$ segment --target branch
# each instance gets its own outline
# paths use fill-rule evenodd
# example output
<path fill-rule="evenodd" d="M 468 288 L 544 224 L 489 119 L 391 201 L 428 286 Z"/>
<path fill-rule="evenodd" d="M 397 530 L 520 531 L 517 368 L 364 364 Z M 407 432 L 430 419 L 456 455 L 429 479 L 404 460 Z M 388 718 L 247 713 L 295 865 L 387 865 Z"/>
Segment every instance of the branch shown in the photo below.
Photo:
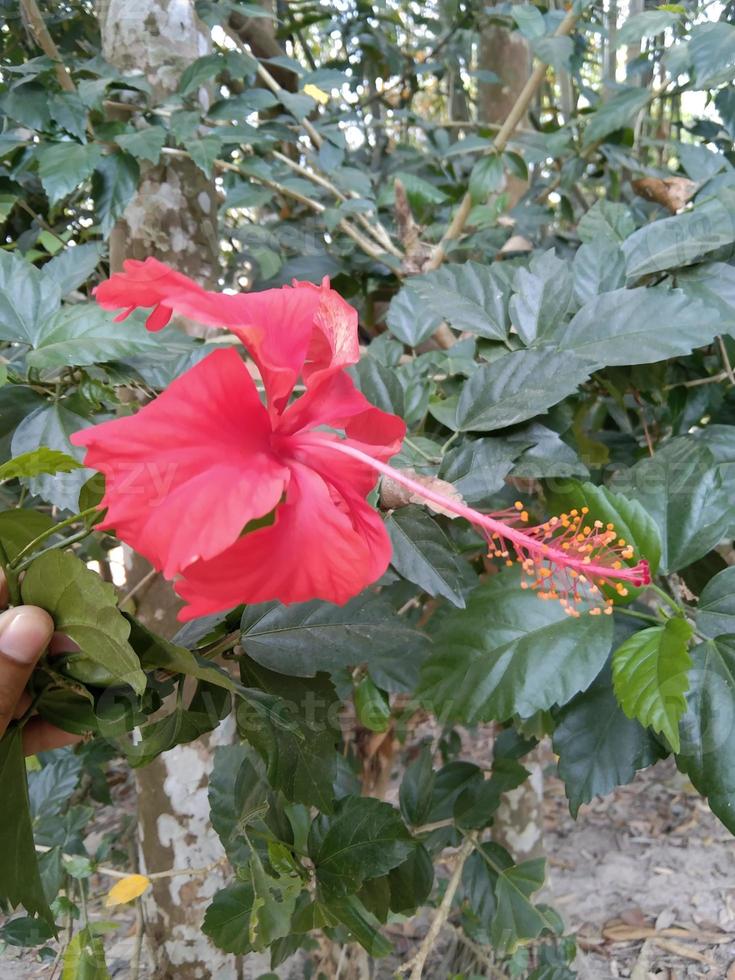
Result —
<path fill-rule="evenodd" d="M 532 99 L 545 77 L 548 64 L 541 61 L 534 70 L 519 94 L 511 110 L 494 139 L 488 152 L 501 154 L 527 110 Z M 472 206 L 471 194 L 467 192 L 444 235 L 433 251 L 424 271 L 431 271 L 438 268 L 444 262 L 449 244 L 460 236 L 467 222 Z M 568 12 L 562 22 L 554 33 L 554 37 L 569 36 L 582 13 L 573 6 Z"/>
<path fill-rule="evenodd" d="M 431 951 L 435 942 L 449 917 L 453 900 L 459 886 L 465 862 L 473 851 L 477 840 L 477 832 L 472 832 L 465 839 L 455 856 L 455 865 L 441 903 L 427 933 L 414 957 L 398 969 L 397 974 L 411 971 L 409 980 L 421 980 L 426 959 Z"/>
<path fill-rule="evenodd" d="M 59 50 L 47 28 L 41 12 L 35 0 L 21 0 L 21 9 L 27 20 L 31 31 L 41 49 L 54 63 L 55 72 L 61 88 L 68 92 L 76 92 L 76 87 L 64 64 Z"/>

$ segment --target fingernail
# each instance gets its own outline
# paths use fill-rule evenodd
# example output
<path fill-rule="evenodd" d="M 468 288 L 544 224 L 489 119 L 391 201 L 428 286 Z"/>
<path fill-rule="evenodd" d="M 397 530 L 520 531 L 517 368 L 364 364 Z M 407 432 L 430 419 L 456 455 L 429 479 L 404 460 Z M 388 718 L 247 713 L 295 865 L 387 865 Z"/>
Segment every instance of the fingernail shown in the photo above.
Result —
<path fill-rule="evenodd" d="M 19 607 L 8 611 L 0 616 L 0 653 L 21 664 L 29 664 L 36 661 L 47 645 L 53 631 L 53 624 L 47 613 L 40 609 Z"/>

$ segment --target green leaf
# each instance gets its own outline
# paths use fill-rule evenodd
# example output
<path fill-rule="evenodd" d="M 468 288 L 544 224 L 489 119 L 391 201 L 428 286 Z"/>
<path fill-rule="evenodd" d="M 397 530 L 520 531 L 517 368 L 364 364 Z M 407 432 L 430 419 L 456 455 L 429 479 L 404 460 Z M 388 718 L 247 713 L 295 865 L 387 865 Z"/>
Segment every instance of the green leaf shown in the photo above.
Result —
<path fill-rule="evenodd" d="M 731 80 L 735 74 L 735 27 L 722 19 L 715 22 L 698 24 L 692 28 L 688 48 L 695 71 L 696 88 L 701 89 L 715 86 Z"/>
<path fill-rule="evenodd" d="M 95 202 L 96 212 L 99 217 L 102 236 L 107 237 L 137 189 L 140 175 L 140 167 L 134 157 L 122 151 L 102 158 L 95 169 L 92 184 L 92 191 Z"/>
<path fill-rule="evenodd" d="M 474 165 L 469 177 L 469 192 L 474 204 L 480 204 L 486 201 L 489 196 L 502 190 L 505 183 L 504 165 L 502 156 L 497 153 L 490 153 L 480 157 Z"/>
<path fill-rule="evenodd" d="M 390 954 L 393 949 L 392 944 L 379 933 L 380 923 L 376 918 L 355 895 L 330 894 L 325 897 L 325 904 L 328 911 L 347 927 L 349 936 L 353 938 L 363 946 L 371 957 L 379 958 Z"/>
<path fill-rule="evenodd" d="M 572 353 L 557 352 L 550 348 L 538 348 L 511 352 L 479 368 L 463 386 L 457 408 L 457 426 L 462 431 L 490 431 L 507 427 L 542 413 L 574 392 L 592 373 L 593 365 Z"/>
<path fill-rule="evenodd" d="M 578 234 L 582 243 L 592 243 L 603 240 L 613 245 L 617 245 L 623 242 L 629 235 L 635 231 L 635 222 L 629 208 L 624 204 L 612 202 L 604 199 L 596 202 L 593 206 L 580 220 L 578 226 Z"/>
<path fill-rule="evenodd" d="M 331 813 L 333 804 L 333 783 L 336 771 L 336 746 L 341 732 L 334 724 L 334 707 L 338 702 L 334 687 L 323 673 L 313 679 L 291 678 L 267 669 L 249 658 L 243 657 L 240 662 L 241 678 L 246 685 L 268 693 L 278 699 L 274 710 L 290 722 L 289 729 L 276 725 L 271 714 L 264 714 L 256 703 L 242 702 L 237 705 L 236 714 L 240 734 L 250 742 L 263 758 L 269 782 L 283 793 L 289 801 L 317 807 L 323 812 Z"/>
<path fill-rule="evenodd" d="M 239 955 L 243 955 L 255 949 L 251 936 L 251 917 L 256 899 L 252 884 L 248 882 L 239 882 L 217 892 L 206 911 L 202 928 L 203 932 L 222 950 Z"/>
<path fill-rule="evenodd" d="M 457 826 L 466 829 L 479 829 L 487 827 L 492 823 L 494 815 L 500 804 L 503 795 L 523 784 L 529 776 L 529 772 L 514 759 L 500 758 L 494 761 L 491 778 L 474 782 L 459 794 L 454 804 L 453 815 Z"/>
<path fill-rule="evenodd" d="M 586 117 L 589 121 L 586 126 L 584 134 L 583 147 L 588 147 L 595 142 L 600 141 L 615 131 L 632 125 L 637 115 L 649 102 L 653 98 L 652 94 L 648 89 L 635 87 L 620 91 L 607 101 L 602 103 L 594 112 Z"/>
<path fill-rule="evenodd" d="M 63 249 L 44 265 L 42 270 L 43 280 L 55 283 L 58 287 L 61 295 L 65 296 L 86 282 L 90 278 L 101 258 L 103 246 L 99 243 L 88 243 Z M 45 328 L 45 317 L 43 324 Z"/>
<path fill-rule="evenodd" d="M 574 286 L 570 264 L 557 258 L 553 249 L 533 256 L 528 269 L 519 268 L 514 279 L 514 295 L 510 304 L 510 312 L 516 331 L 526 345 L 532 345 L 538 340 L 543 341 L 547 334 L 553 332 L 554 327 L 565 320 L 568 313 L 572 311 Z"/>
<path fill-rule="evenodd" d="M 320 815 L 313 821 L 309 834 L 308 853 L 314 863 L 317 879 L 326 891 L 333 894 L 346 895 L 357 891 L 365 880 L 383 875 L 404 861 L 415 845 L 397 811 L 388 804 L 373 798 L 348 796 L 338 802 L 336 812 L 331 816 Z"/>
<path fill-rule="evenodd" d="M 8 511 L 0 512 L 0 541 L 8 557 L 11 561 L 33 540 L 54 526 L 54 521 L 50 516 L 37 511 L 12 509 Z"/>
<path fill-rule="evenodd" d="M 604 524 L 613 523 L 618 536 L 634 546 L 637 553 L 630 563 L 634 564 L 640 556 L 648 559 L 651 575 L 657 571 L 661 553 L 661 541 L 658 527 L 653 519 L 638 502 L 613 492 L 609 488 L 575 480 L 556 481 L 553 488 L 553 494 L 548 501 L 551 511 L 568 511 L 574 508 L 580 509 L 586 505 L 589 509 L 589 520 L 600 520 Z"/>
<path fill-rule="evenodd" d="M 651 37 L 661 33 L 679 20 L 679 14 L 666 10 L 656 9 L 658 10 L 647 10 L 629 17 L 618 31 L 617 40 L 618 45 L 629 45 L 639 41 L 645 37 Z"/>
<path fill-rule="evenodd" d="M 13 724 L 0 741 L 0 783 L 3 787 L 2 802 L 2 818 L 0 822 L 0 865 L 0 896 L 12 906 L 22 905 L 29 914 L 39 915 L 53 926 L 53 917 L 46 900 L 38 868 L 31 822 L 30 807 L 20 727 Z"/>
<path fill-rule="evenodd" d="M 266 809 L 269 787 L 264 775 L 261 761 L 246 744 L 216 747 L 212 772 L 209 778 L 208 793 L 212 825 L 219 837 L 230 861 L 235 866 L 245 866 L 250 859 L 251 849 L 243 834 L 243 829 L 258 816 L 262 816 Z"/>
<path fill-rule="evenodd" d="M 688 265 L 721 248 L 735 243 L 735 191 L 724 188 L 716 198 L 709 198 L 689 211 L 665 219 L 652 222 L 630 235 L 623 244 L 628 278 L 636 279 L 647 274 Z"/>
<path fill-rule="evenodd" d="M 391 716 L 390 702 L 383 692 L 376 686 L 368 675 L 364 675 L 355 686 L 354 695 L 355 709 L 358 721 L 370 731 L 381 732 L 387 731 L 390 724 Z"/>
<path fill-rule="evenodd" d="M 444 455 L 439 473 L 441 478 L 453 484 L 456 489 L 468 503 L 478 504 L 483 502 L 503 488 L 506 477 L 513 467 L 513 462 L 523 453 L 524 445 L 520 442 L 514 443 L 498 438 L 486 438 L 477 440 L 466 439 L 462 445 Z M 530 438 L 525 446 L 533 445 Z"/>
<path fill-rule="evenodd" d="M 583 304 L 591 301 L 601 293 L 607 293 L 625 285 L 625 260 L 619 245 L 610 241 L 603 237 L 595 241 L 583 243 L 575 254 L 573 262 L 574 290 L 576 299 Z"/>
<path fill-rule="evenodd" d="M 389 872 L 388 877 L 390 892 L 390 909 L 399 914 L 411 914 L 428 899 L 432 889 L 434 880 L 434 866 L 430 855 L 423 845 L 418 845 L 404 862 Z"/>
<path fill-rule="evenodd" d="M 507 337 L 510 324 L 508 305 L 511 290 L 509 273 L 499 266 L 483 265 L 473 261 L 460 264 L 449 265 L 424 275 L 412 277 L 392 301 L 388 314 L 388 327 L 394 335 L 412 346 L 424 341 L 444 318 L 457 330 L 470 332 L 489 339 L 504 341 Z"/>
<path fill-rule="evenodd" d="M 659 746 L 651 734 L 634 719 L 629 719 L 619 706 L 612 687 L 610 672 L 606 667 L 587 690 L 574 697 L 559 713 L 553 736 L 553 748 L 558 758 L 558 773 L 564 783 L 571 814 L 576 819 L 580 804 L 590 802 L 596 795 L 605 795 L 618 786 L 630 783 L 637 771 L 654 763 L 660 755 Z"/>
<path fill-rule="evenodd" d="M 434 641 L 435 652 L 429 657 L 422 672 L 421 700 L 446 718 L 472 724 L 490 720 L 504 721 L 516 714 L 527 717 L 568 701 L 581 690 L 586 689 L 599 672 L 609 652 L 612 641 L 612 623 L 610 617 L 568 617 L 558 603 L 541 601 L 529 590 L 521 590 L 519 576 L 515 570 L 507 570 L 480 584 L 472 594 L 464 611 L 453 611 L 444 617 Z"/>
<path fill-rule="evenodd" d="M 396 688 L 390 679 L 396 659 L 412 665 L 412 672 L 426 649 L 427 639 L 403 618 L 397 616 L 385 598 L 371 593 L 364 593 L 342 606 L 316 601 L 286 606 L 275 602 L 248 607 L 242 616 L 243 645 L 249 657 L 271 670 L 298 677 L 313 677 L 319 671 L 339 671 L 365 663 L 374 681 L 385 690 L 408 689 L 399 684 Z"/>
<path fill-rule="evenodd" d="M 735 634 L 735 567 L 729 567 L 724 569 L 712 578 L 707 584 L 700 595 L 696 618 L 696 624 L 697 632 L 706 638 L 713 639 L 724 634 Z"/>
<path fill-rule="evenodd" d="M 735 832 L 735 636 L 722 636 L 714 640 L 708 640 L 694 648 L 692 655 L 694 666 L 690 675 L 691 683 L 687 698 L 687 711 L 680 723 L 681 753 L 677 759 L 678 768 L 687 774 L 698 791 L 707 797 L 710 807 L 731 833 Z"/>
<path fill-rule="evenodd" d="M 680 289 L 654 288 L 620 289 L 594 298 L 583 306 L 568 325 L 557 332 L 554 338 L 560 350 L 566 350 L 601 367 L 652 363 L 688 354 L 695 348 L 707 345 L 721 329 L 712 311 Z M 667 325 L 665 330 L 660 327 L 663 322 Z"/>
<path fill-rule="evenodd" d="M 129 641 L 136 653 L 144 670 L 158 668 L 192 677 L 200 681 L 221 687 L 233 693 L 240 687 L 222 668 L 191 651 L 175 644 L 152 632 L 140 622 L 131 616 L 125 615 L 131 626 L 131 631 Z"/>
<path fill-rule="evenodd" d="M 41 145 L 36 152 L 39 176 L 51 204 L 55 204 L 81 185 L 90 176 L 102 157 L 101 146 L 97 143 L 81 144 L 74 141 L 67 141 L 61 143 Z"/>
<path fill-rule="evenodd" d="M 443 595 L 454 605 L 464 609 L 465 604 L 464 593 L 467 587 L 466 565 L 437 522 L 423 509 L 414 505 L 398 508 L 384 522 L 393 547 L 391 563 L 399 574 L 433 596 Z"/>
<path fill-rule="evenodd" d="M 543 15 L 532 3 L 521 3 L 512 5 L 510 12 L 520 32 L 529 40 L 540 38 L 544 36 L 546 32 L 546 27 Z"/>
<path fill-rule="evenodd" d="M 13 457 L 19 457 L 43 447 L 66 454 L 81 462 L 84 456 L 84 448 L 72 446 L 68 439 L 71 434 L 88 426 L 89 421 L 68 410 L 61 403 L 46 403 L 26 417 L 18 426 L 12 438 L 11 451 Z M 68 473 L 52 475 L 40 475 L 28 478 L 28 486 L 31 493 L 61 508 L 73 512 L 77 511 L 80 490 L 93 474 L 89 469 L 81 468 Z"/>
<path fill-rule="evenodd" d="M 111 980 L 106 964 L 103 940 L 93 934 L 91 927 L 86 927 L 74 934 L 64 954 L 61 980 Z"/>
<path fill-rule="evenodd" d="M 128 684 L 139 694 L 145 690 L 146 678 L 128 641 L 130 626 L 118 609 L 115 588 L 86 566 L 80 559 L 68 552 L 54 551 L 40 556 L 30 565 L 20 586 L 23 602 L 46 609 L 53 618 L 57 630 L 64 633 L 78 645 L 82 654 L 111 674 L 118 683 Z"/>
<path fill-rule="evenodd" d="M 192 160 L 208 179 L 212 176 L 215 162 L 219 156 L 222 148 L 222 140 L 216 136 L 208 136 L 198 139 L 187 140 L 184 145 Z"/>
<path fill-rule="evenodd" d="M 424 745 L 415 761 L 406 768 L 399 791 L 400 809 L 405 821 L 413 827 L 418 827 L 428 822 L 432 801 L 435 778 L 432 760 L 432 754 L 428 746 Z"/>
<path fill-rule="evenodd" d="M 658 449 L 653 457 L 643 459 L 630 469 L 617 471 L 610 482 L 612 488 L 626 497 L 638 500 L 658 526 L 662 545 L 660 567 L 667 573 L 686 567 L 705 555 L 725 537 L 732 521 L 731 502 L 727 483 L 718 469 L 715 455 L 704 445 L 686 436 L 671 440 Z"/>
<path fill-rule="evenodd" d="M 36 338 L 33 351 L 28 354 L 27 361 L 29 366 L 39 369 L 47 369 L 65 366 L 83 366 L 148 354 L 161 356 L 161 342 L 155 335 L 148 332 L 142 322 L 131 319 L 123 326 L 115 322 L 113 314 L 95 305 L 80 305 L 63 307 L 48 320 Z"/>
<path fill-rule="evenodd" d="M 122 149 L 136 158 L 146 160 L 154 164 L 158 163 L 162 149 L 166 142 L 167 136 L 166 130 L 162 126 L 152 125 L 142 129 L 116 136 L 114 140 Z"/>
<path fill-rule="evenodd" d="M 61 298 L 59 286 L 18 255 L 0 250 L 0 340 L 14 341 L 33 345 L 44 324 L 58 309 Z"/>
<path fill-rule="evenodd" d="M 636 719 L 643 725 L 663 734 L 675 752 L 679 752 L 679 738 L 678 723 L 686 708 L 685 693 L 689 686 L 688 673 L 692 665 L 688 644 L 693 632 L 689 623 L 680 616 L 669 620 L 664 626 L 645 629 L 634 634 L 615 651 L 612 659 L 613 681 L 616 696 L 627 717 Z"/>
<path fill-rule="evenodd" d="M 168 751 L 178 745 L 189 743 L 214 730 L 231 709 L 231 700 L 226 692 L 220 687 L 200 682 L 188 706 L 177 704 L 173 711 L 140 728 L 138 737 L 134 743 L 126 747 L 127 760 L 135 768 L 147 765 L 162 753 Z"/>
<path fill-rule="evenodd" d="M 74 458 L 63 452 L 40 447 L 40 448 L 13 458 L 0 466 L 0 481 L 5 481 L 23 477 L 29 478 L 43 474 L 65 473 L 81 468 L 81 464 Z"/>

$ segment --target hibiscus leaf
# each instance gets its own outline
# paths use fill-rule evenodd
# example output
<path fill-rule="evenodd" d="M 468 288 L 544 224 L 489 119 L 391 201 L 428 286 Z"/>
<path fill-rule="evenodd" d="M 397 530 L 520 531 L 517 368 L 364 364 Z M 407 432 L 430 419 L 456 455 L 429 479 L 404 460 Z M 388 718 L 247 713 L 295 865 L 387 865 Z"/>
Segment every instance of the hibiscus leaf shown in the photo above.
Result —
<path fill-rule="evenodd" d="M 698 791 L 707 796 L 710 807 L 731 833 L 735 833 L 735 740 L 733 733 L 735 726 L 735 636 L 727 635 L 703 642 L 691 651 L 694 667 L 690 674 L 691 684 L 687 697 L 687 710 L 680 723 L 681 751 L 677 759 L 678 769 L 687 774 Z"/>
<path fill-rule="evenodd" d="M 236 693 L 241 687 L 223 669 L 191 651 L 151 632 L 146 626 L 130 615 L 125 614 L 131 626 L 130 643 L 138 656 L 143 669 L 148 670 L 159 668 L 175 673 L 184 674 Z"/>
<path fill-rule="evenodd" d="M 38 868 L 32 829 L 25 763 L 21 739 L 21 729 L 17 726 L 12 726 L 0 741 L 0 777 L 3 788 L 3 813 L 0 825 L 0 898 L 12 906 L 22 904 L 28 913 L 40 916 L 53 926 L 53 917 L 46 900 Z"/>
<path fill-rule="evenodd" d="M 32 477 L 47 474 L 65 473 L 82 468 L 78 461 L 66 453 L 44 447 L 39 448 L 15 457 L 0 466 L 0 481 L 10 480 L 22 477 Z"/>
<path fill-rule="evenodd" d="M 235 867 L 244 867 L 250 859 L 251 848 L 243 833 L 247 825 L 262 816 L 266 808 L 265 802 L 268 795 L 268 784 L 264 775 L 263 764 L 253 749 L 246 745 L 229 745 L 217 747 L 214 754 L 214 763 L 208 784 L 208 794 L 212 825 L 219 837 L 230 861 Z"/>
<path fill-rule="evenodd" d="M 384 597 L 366 592 L 342 606 L 316 601 L 285 606 L 275 602 L 246 607 L 241 622 L 243 647 L 250 658 L 271 670 L 296 677 L 314 677 L 318 671 L 341 672 L 347 667 L 365 664 L 377 686 L 390 691 L 410 689 L 415 681 L 417 668 L 427 649 L 427 638 L 402 617 L 398 616 Z"/>
<path fill-rule="evenodd" d="M 39 556 L 30 565 L 21 584 L 22 602 L 45 608 L 53 618 L 57 630 L 64 633 L 79 646 L 82 655 L 106 672 L 114 683 L 128 684 L 140 695 L 146 688 L 146 677 L 141 668 L 137 657 L 128 642 L 131 627 L 117 607 L 117 598 L 114 586 L 105 582 L 71 552 L 53 551 Z"/>
<path fill-rule="evenodd" d="M 283 714 L 290 724 L 289 729 L 274 724 L 271 714 L 266 715 L 252 702 L 243 701 L 237 705 L 236 714 L 240 735 L 249 741 L 263 758 L 271 785 L 282 792 L 289 801 L 317 807 L 326 814 L 333 811 L 333 786 L 336 770 L 336 748 L 341 730 L 334 723 L 334 707 L 338 702 L 334 687 L 323 673 L 312 679 L 291 678 L 268 669 L 246 656 L 240 659 L 241 679 L 248 686 L 265 692 L 275 699 L 273 712 Z"/>
<path fill-rule="evenodd" d="M 55 522 L 49 515 L 33 510 L 22 510 L 14 509 L 8 511 L 0 512 L 0 540 L 7 556 L 11 561 L 32 541 L 52 528 Z"/>
<path fill-rule="evenodd" d="M 317 880 L 328 893 L 344 895 L 356 892 L 365 880 L 383 875 L 404 861 L 416 845 L 407 830 L 397 810 L 387 803 L 368 797 L 348 796 L 339 801 L 335 812 L 332 816 L 320 815 L 312 822 L 308 842 L 309 856 L 314 863 Z"/>
<path fill-rule="evenodd" d="M 85 283 L 92 275 L 101 257 L 103 249 L 101 243 L 87 243 L 62 250 L 43 266 L 43 276 L 45 280 L 56 284 L 64 297 Z"/>
<path fill-rule="evenodd" d="M 7 340 L 33 345 L 44 324 L 58 309 L 61 298 L 59 287 L 54 281 L 16 254 L 0 250 L 0 340 Z"/>
<path fill-rule="evenodd" d="M 420 696 L 424 704 L 434 706 L 448 718 L 470 724 L 491 720 L 504 721 L 516 714 L 526 717 L 567 701 L 594 680 L 607 658 L 612 642 L 611 617 L 568 617 L 557 602 L 542 602 L 532 591 L 519 589 L 519 574 L 513 569 L 501 573 L 480 584 L 471 595 L 465 610 L 452 611 L 444 617 L 434 640 L 434 651 L 423 668 Z"/>
<path fill-rule="evenodd" d="M 637 770 L 653 764 L 661 754 L 661 748 L 653 737 L 637 720 L 626 717 L 615 696 L 612 685 L 610 670 L 606 667 L 590 687 L 573 698 L 559 713 L 553 736 L 553 748 L 558 757 L 558 773 L 564 783 L 571 814 L 576 818 L 580 805 L 591 801 L 594 796 L 608 794 L 617 786 L 626 784 L 632 780 Z"/>
<path fill-rule="evenodd" d="M 411 505 L 397 509 L 389 516 L 385 523 L 393 548 L 391 563 L 398 573 L 433 596 L 443 596 L 460 609 L 465 607 L 464 593 L 468 592 L 468 576 L 465 572 L 467 567 L 437 522 L 419 506 Z"/>
<path fill-rule="evenodd" d="M 222 950 L 239 955 L 243 955 L 255 949 L 251 939 L 250 919 L 255 901 L 255 895 L 251 882 L 237 882 L 217 892 L 206 911 L 202 928 L 203 932 Z"/>
<path fill-rule="evenodd" d="M 669 620 L 665 625 L 648 628 L 635 633 L 614 652 L 612 662 L 614 690 L 619 702 L 628 718 L 635 718 L 643 725 L 663 734 L 675 752 L 679 751 L 678 723 L 686 708 L 685 693 L 689 687 L 688 673 L 692 665 L 688 644 L 693 632 L 691 625 L 680 616 Z"/>
<path fill-rule="evenodd" d="M 714 638 L 726 634 L 735 634 L 735 567 L 731 566 L 722 570 L 709 581 L 700 595 L 696 618 L 696 627 L 699 634 L 706 638 Z"/>
<path fill-rule="evenodd" d="M 390 954 L 393 949 L 392 945 L 379 931 L 381 924 L 356 895 L 330 894 L 324 897 L 324 904 L 327 910 L 343 924 L 349 931 L 350 938 L 355 938 L 372 957 L 379 958 Z"/>

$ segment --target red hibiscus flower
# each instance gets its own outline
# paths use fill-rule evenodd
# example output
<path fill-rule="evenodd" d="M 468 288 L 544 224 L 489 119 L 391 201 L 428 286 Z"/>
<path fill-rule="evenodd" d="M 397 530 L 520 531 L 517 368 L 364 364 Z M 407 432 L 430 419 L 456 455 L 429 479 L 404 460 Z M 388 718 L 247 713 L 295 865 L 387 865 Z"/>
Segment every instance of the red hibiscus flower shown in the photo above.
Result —
<path fill-rule="evenodd" d="M 611 585 L 620 596 L 651 581 L 646 560 L 631 564 L 634 549 L 610 525 L 589 519 L 586 507 L 530 527 L 522 503 L 493 515 L 483 514 L 385 462 L 398 451 L 406 429 L 401 419 L 372 407 L 342 369 L 358 360 L 357 313 L 325 282 L 319 287 L 306 283 L 260 293 L 232 295 L 209 292 L 151 257 L 144 262 L 132 261 L 95 291 L 105 309 L 123 309 L 120 320 L 138 307 L 151 307 L 148 329 L 160 330 L 175 312 L 210 326 L 225 327 L 241 339 L 259 369 L 265 387 L 265 406 L 244 362 L 234 348 L 214 352 L 136 414 L 75 433 L 72 443 L 87 447 L 86 464 L 106 474 L 105 519 L 99 527 L 110 528 L 176 582 L 176 590 L 189 603 L 179 618 L 186 619 L 248 603 L 277 599 L 287 604 L 316 598 L 343 603 L 380 577 L 390 563 L 391 547 L 381 519 L 365 500 L 380 474 L 390 477 L 441 511 L 468 519 L 487 540 L 490 556 L 521 565 L 525 586 L 547 599 L 557 599 L 571 616 L 580 616 L 580 606 L 595 614 L 612 612 L 612 600 L 602 591 Z M 300 376 L 305 393 L 290 401 Z"/>
<path fill-rule="evenodd" d="M 267 404 L 263 406 L 251 374 L 235 348 L 216 351 L 172 383 L 165 392 L 134 415 L 104 423 L 74 434 L 73 444 L 87 447 L 86 464 L 106 474 L 106 493 L 101 505 L 109 509 L 101 527 L 110 528 L 176 583 L 176 590 L 189 604 L 180 617 L 187 619 L 250 602 L 278 599 L 287 604 L 317 598 L 343 603 L 377 579 L 388 566 L 392 548 L 380 517 L 364 500 L 378 478 L 371 465 L 329 451 L 329 441 L 343 440 L 372 459 L 386 460 L 398 451 L 406 428 L 401 419 L 372 407 L 342 368 L 359 360 L 356 312 L 327 285 L 304 284 L 252 294 L 228 295 L 208 292 L 152 258 L 142 263 L 133 261 L 97 289 L 97 300 L 107 308 L 154 306 L 148 324 L 158 330 L 175 312 L 207 324 L 226 327 L 242 339 L 256 363 L 264 383 Z M 322 427 L 342 431 L 345 438 L 323 430 L 314 444 L 307 436 Z M 304 393 L 289 404 L 297 378 L 303 378 Z M 255 520 L 264 525 L 242 532 Z"/>

